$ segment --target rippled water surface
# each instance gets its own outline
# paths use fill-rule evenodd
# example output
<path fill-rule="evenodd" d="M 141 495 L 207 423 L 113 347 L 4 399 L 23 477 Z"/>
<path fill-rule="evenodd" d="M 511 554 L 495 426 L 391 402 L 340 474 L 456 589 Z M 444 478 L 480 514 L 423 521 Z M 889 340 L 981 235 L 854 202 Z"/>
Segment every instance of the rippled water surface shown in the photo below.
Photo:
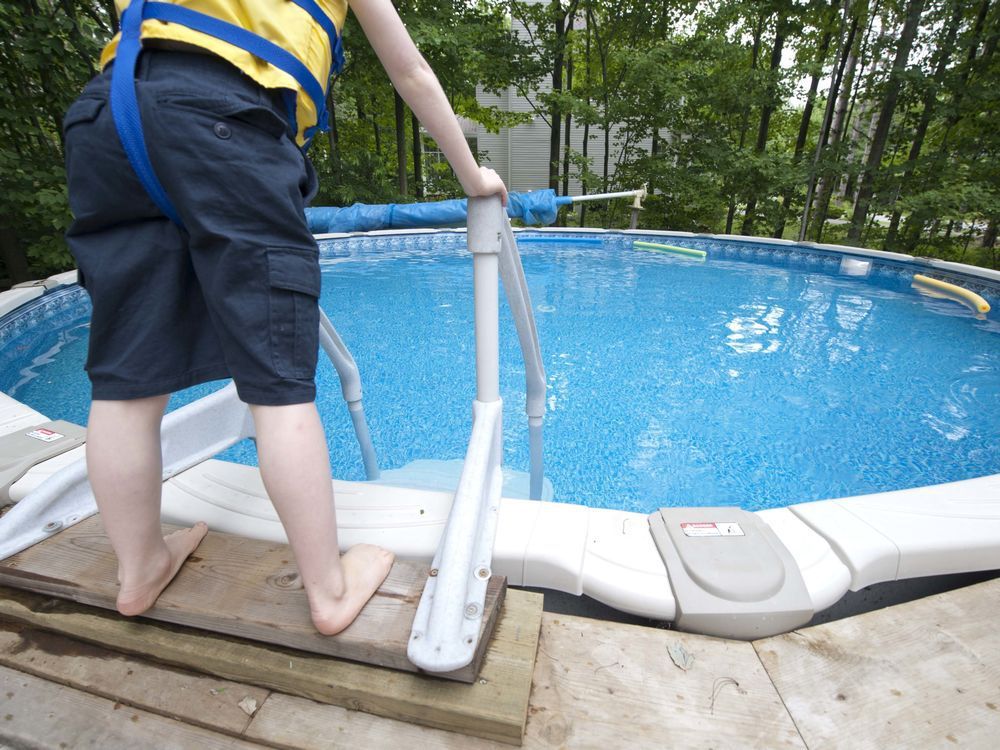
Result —
<path fill-rule="evenodd" d="M 1000 327 L 995 293 L 981 289 L 995 310 L 982 321 L 956 302 L 923 296 L 911 288 L 912 272 L 901 266 L 876 266 L 867 279 L 842 275 L 838 256 L 707 240 L 677 241 L 709 251 L 707 263 L 633 249 L 629 238 L 611 235 L 602 246 L 526 242 L 521 249 L 538 325 L 549 388 L 545 433 L 546 469 L 557 500 L 646 512 L 664 505 L 736 504 L 751 509 L 951 481 L 1000 472 Z M 359 363 L 374 443 L 384 469 L 422 458 L 454 459 L 465 455 L 475 386 L 470 261 L 461 235 L 341 240 L 324 246 L 323 305 Z M 76 290 L 45 314 L 46 335 L 26 331 L 0 339 L 1 388 L 53 418 L 86 421 L 87 384 L 81 371 L 87 334 L 85 298 Z M 505 461 L 511 469 L 528 470 L 522 361 L 507 311 L 502 317 L 501 382 L 505 406 Z M 320 396 L 336 476 L 363 479 L 360 459 L 332 366 L 320 361 Z M 230 459 L 254 462 L 250 443 L 229 450 Z M 203 387 L 173 400 L 175 405 L 206 391 Z"/>

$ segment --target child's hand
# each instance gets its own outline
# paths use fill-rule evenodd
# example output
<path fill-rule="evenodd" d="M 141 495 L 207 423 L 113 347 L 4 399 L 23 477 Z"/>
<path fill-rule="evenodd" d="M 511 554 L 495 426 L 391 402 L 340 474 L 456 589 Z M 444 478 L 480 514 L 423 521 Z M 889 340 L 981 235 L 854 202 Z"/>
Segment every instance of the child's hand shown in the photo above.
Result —
<path fill-rule="evenodd" d="M 468 196 L 473 197 L 479 197 L 500 194 L 502 205 L 506 207 L 508 200 L 507 189 L 500 177 L 495 171 L 489 168 L 481 166 L 469 184 L 463 186 Z"/>

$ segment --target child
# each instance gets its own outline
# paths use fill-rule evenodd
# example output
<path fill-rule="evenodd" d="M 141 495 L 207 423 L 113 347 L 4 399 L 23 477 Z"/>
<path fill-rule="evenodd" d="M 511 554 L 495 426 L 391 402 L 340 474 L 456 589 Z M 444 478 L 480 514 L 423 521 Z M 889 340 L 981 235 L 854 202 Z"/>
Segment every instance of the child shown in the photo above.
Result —
<path fill-rule="evenodd" d="M 388 574 L 394 555 L 385 549 L 361 543 L 340 556 L 326 442 L 315 404 L 319 279 L 318 249 L 305 224 L 303 208 L 316 189 L 314 173 L 301 148 L 323 116 L 322 82 L 337 55 L 347 0 L 133 0 L 122 20 L 123 33 L 104 50 L 104 72 L 89 83 L 64 120 L 69 197 L 75 220 L 66 237 L 94 306 L 87 369 L 93 387 L 87 446 L 88 472 L 103 522 L 119 562 L 118 611 L 129 616 L 148 610 L 207 532 L 204 522 L 161 538 L 160 514 L 161 472 L 160 424 L 170 392 L 209 380 L 232 377 L 255 422 L 261 475 L 292 546 L 317 631 L 332 635 L 348 627 Z M 409 37 L 390 0 L 350 0 L 353 11 L 396 88 L 443 151 L 469 196 L 499 194 L 506 203 L 506 190 L 496 173 L 477 165 L 441 87 Z"/>

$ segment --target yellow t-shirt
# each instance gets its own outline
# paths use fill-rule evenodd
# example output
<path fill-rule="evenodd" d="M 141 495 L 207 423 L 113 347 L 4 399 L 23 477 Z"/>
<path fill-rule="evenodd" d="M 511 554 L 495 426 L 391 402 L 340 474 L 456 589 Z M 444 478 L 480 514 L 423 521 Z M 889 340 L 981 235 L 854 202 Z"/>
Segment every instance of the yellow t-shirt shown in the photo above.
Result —
<path fill-rule="evenodd" d="M 289 0 L 156 0 L 188 8 L 250 31 L 285 49 L 299 59 L 319 82 L 325 85 L 331 67 L 332 53 L 328 34 L 304 9 Z M 240 48 L 216 38 L 178 24 L 149 19 L 143 22 L 141 36 L 142 40 L 155 39 L 176 41 L 201 47 L 227 60 L 266 88 L 286 88 L 296 92 L 296 122 L 298 129 L 297 140 L 300 146 L 305 142 L 305 131 L 317 124 L 317 108 L 312 100 L 291 75 L 269 64 Z M 343 28 L 347 11 L 347 0 L 315 0 L 321 9 L 331 18 L 339 32 Z M 100 61 L 102 68 L 114 58 L 120 34 L 116 35 L 103 50 Z M 120 16 L 131 0 L 114 0 Z"/>

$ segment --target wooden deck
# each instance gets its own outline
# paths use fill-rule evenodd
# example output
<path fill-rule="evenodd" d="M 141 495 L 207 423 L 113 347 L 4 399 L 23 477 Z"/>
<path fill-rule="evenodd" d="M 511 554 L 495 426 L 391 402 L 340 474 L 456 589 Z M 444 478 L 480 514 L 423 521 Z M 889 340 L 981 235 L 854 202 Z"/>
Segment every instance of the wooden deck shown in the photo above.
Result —
<path fill-rule="evenodd" d="M 1000 583 L 998 579 L 902 605 L 752 643 L 736 642 L 675 632 L 544 613 L 523 746 L 527 748 L 851 748 L 994 748 L 1000 731 Z M 0 620 L 0 747 L 105 748 L 281 747 L 286 748 L 372 747 L 482 749 L 510 746 L 323 704 L 273 690 L 165 666 L 13 622 Z"/>

